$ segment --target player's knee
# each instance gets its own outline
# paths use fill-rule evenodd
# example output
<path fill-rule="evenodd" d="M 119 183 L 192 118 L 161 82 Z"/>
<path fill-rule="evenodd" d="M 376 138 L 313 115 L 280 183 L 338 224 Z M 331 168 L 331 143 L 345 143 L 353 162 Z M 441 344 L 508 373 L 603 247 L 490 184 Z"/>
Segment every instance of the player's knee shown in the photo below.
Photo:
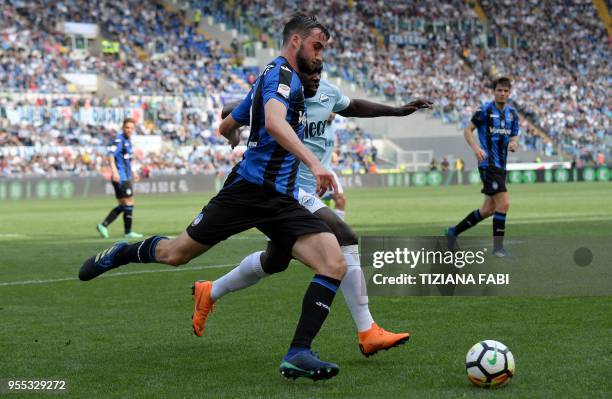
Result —
<path fill-rule="evenodd" d="M 325 273 L 327 276 L 340 280 L 342 280 L 347 271 L 347 267 L 345 259 L 344 259 L 339 252 L 340 256 L 336 256 L 332 257 L 326 262 Z"/>
<path fill-rule="evenodd" d="M 344 222 L 344 226 L 341 228 L 336 236 L 340 245 L 340 246 L 357 245 L 358 243 L 358 237 Z"/>
<path fill-rule="evenodd" d="M 511 204 L 507 201 L 504 201 L 496 207 L 496 210 L 497 212 L 506 213 L 508 212 L 510 205 Z"/>
<path fill-rule="evenodd" d="M 490 217 L 494 212 L 495 211 L 495 207 L 493 206 L 488 206 L 481 208 L 480 212 L 483 219 L 486 218 Z"/>
<path fill-rule="evenodd" d="M 288 267 L 291 260 L 291 255 L 286 255 L 270 254 L 265 252 L 262 254 L 261 261 L 262 269 L 265 273 L 270 274 L 279 273 L 285 271 Z"/>

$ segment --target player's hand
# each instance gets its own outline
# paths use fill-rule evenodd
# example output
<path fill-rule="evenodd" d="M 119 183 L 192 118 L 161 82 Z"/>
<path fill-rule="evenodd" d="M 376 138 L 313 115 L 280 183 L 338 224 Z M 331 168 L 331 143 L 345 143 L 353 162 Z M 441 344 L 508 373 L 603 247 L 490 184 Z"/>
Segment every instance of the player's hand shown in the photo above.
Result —
<path fill-rule="evenodd" d="M 474 150 L 476 157 L 479 162 L 481 162 L 485 160 L 487 156 L 485 152 L 482 148 L 478 147 L 478 148 Z"/>
<path fill-rule="evenodd" d="M 133 178 L 135 182 L 136 182 L 140 181 L 140 175 L 137 173 L 133 173 L 132 176 L 133 174 Z"/>
<path fill-rule="evenodd" d="M 518 143 L 515 141 L 510 141 L 508 145 L 508 150 L 512 152 L 514 152 L 516 151 L 518 147 Z"/>
<path fill-rule="evenodd" d="M 241 137 L 240 132 L 238 129 L 233 131 L 229 134 L 226 137 L 232 149 L 236 147 L 240 142 Z"/>
<path fill-rule="evenodd" d="M 398 112 L 400 116 L 406 116 L 411 114 L 420 109 L 427 109 L 432 107 L 433 102 L 429 100 L 423 99 L 418 99 L 413 101 L 398 108 Z"/>
<path fill-rule="evenodd" d="M 322 166 L 320 163 L 314 166 L 311 170 L 316 179 L 317 183 L 317 193 L 320 197 L 327 191 L 331 189 L 333 192 L 337 192 L 337 186 L 333 174 Z"/>
<path fill-rule="evenodd" d="M 120 178 L 118 174 L 114 173 L 113 173 L 111 177 L 111 179 L 113 182 L 117 182 L 117 184 L 120 180 Z"/>

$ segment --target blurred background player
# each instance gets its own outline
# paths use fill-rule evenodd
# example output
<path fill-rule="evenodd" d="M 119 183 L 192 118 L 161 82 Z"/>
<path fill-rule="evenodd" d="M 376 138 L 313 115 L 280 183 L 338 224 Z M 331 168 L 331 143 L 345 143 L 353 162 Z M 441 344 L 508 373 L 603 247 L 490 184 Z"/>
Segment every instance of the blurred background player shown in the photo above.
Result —
<path fill-rule="evenodd" d="M 447 229 L 446 234 L 450 241 L 451 247 L 454 247 L 454 241 L 459 234 L 477 224 L 482 220 L 493 215 L 494 256 L 505 257 L 509 255 L 503 246 L 506 218 L 509 207 L 509 197 L 506 186 L 506 163 L 508 150 L 514 152 L 518 148 L 519 119 L 517 111 L 507 104 L 511 89 L 511 80 L 506 77 L 500 77 L 493 82 L 493 88 L 494 100 L 486 103 L 474 113 L 464 132 L 464 136 L 467 142 L 472 149 L 478 161 L 478 167 L 483 186 L 482 192 L 485 196 L 484 202 L 480 208 L 471 212 L 460 222 L 456 225 Z M 478 130 L 479 144 L 474 140 L 473 133 L 474 128 Z"/>
<path fill-rule="evenodd" d="M 358 237 L 339 215 L 326 206 L 317 194 L 317 179 L 303 163 L 299 167 L 298 183 L 299 189 L 298 200 L 302 206 L 327 224 L 339 242 L 348 269 L 340 287 L 357 328 L 359 347 L 363 355 L 367 357 L 374 355 L 380 350 L 386 350 L 408 341 L 410 333 L 393 333 L 385 330 L 375 322 L 370 312 L 367 291 L 360 261 L 358 246 Z M 420 109 L 429 108 L 433 102 L 425 100 L 416 100 L 399 107 L 389 106 L 359 99 L 352 100 L 342 93 L 338 87 L 325 80 L 321 80 L 321 68 L 310 73 L 300 73 L 300 78 L 303 83 L 307 118 L 304 139 L 304 143 L 317 157 L 326 168 L 331 169 L 331 158 L 336 136 L 329 124 L 333 119 L 334 112 L 347 117 L 407 116 Z M 210 298 L 211 304 L 227 293 L 249 287 L 268 275 L 286 270 L 292 258 L 272 241 L 268 241 L 266 250 L 253 253 L 245 258 L 237 267 L 212 283 Z M 221 115 L 225 117 L 219 131 L 230 141 L 231 146 L 238 144 L 240 138 L 238 128 L 250 124 L 250 116 L 253 105 L 252 90 L 239 105 L 233 104 L 225 107 Z"/>
<path fill-rule="evenodd" d="M 122 128 L 122 132 L 116 136 L 110 149 L 109 161 L 112 174 L 111 179 L 118 205 L 112 209 L 103 222 L 97 225 L 96 229 L 103 238 L 110 238 L 107 227 L 123 212 L 124 229 L 125 239 L 142 238 L 144 235 L 131 231 L 132 226 L 134 203 L 132 180 L 138 181 L 140 176 L 132 170 L 131 162 L 133 154 L 132 144 L 130 139 L 135 129 L 135 122 L 132 118 L 127 118 L 123 121 Z"/>

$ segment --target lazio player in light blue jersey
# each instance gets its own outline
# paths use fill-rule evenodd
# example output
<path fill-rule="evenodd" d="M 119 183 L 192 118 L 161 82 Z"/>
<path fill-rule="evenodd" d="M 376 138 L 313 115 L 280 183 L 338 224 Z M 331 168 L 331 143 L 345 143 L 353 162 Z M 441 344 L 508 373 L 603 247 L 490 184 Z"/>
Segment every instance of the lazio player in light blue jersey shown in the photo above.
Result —
<path fill-rule="evenodd" d="M 405 343 L 410 338 L 410 333 L 393 333 L 385 330 L 375 323 L 369 309 L 367 295 L 360 263 L 358 248 L 358 237 L 346 223 L 333 211 L 324 205 L 316 191 L 316 179 L 305 165 L 300 165 L 298 180 L 298 202 L 327 224 L 337 238 L 347 264 L 347 271 L 340 286 L 357 328 L 359 348 L 364 356 L 369 357 L 381 350 L 385 350 Z M 321 79 L 321 69 L 309 74 L 299 74 L 303 84 L 306 110 L 306 127 L 304 135 L 304 143 L 316 156 L 326 168 L 330 168 L 330 162 L 336 136 L 328 123 L 329 117 L 333 113 L 348 117 L 402 116 L 409 115 L 419 109 L 431 107 L 432 102 L 423 100 L 418 100 L 400 107 L 394 107 L 363 100 L 352 100 L 342 94 L 339 88 L 327 81 Z M 254 253 L 245 258 L 236 268 L 213 282 L 211 298 L 216 301 L 226 294 L 252 285 L 270 274 L 285 270 L 291 260 L 273 241 L 269 241 L 266 250 Z M 249 125 L 252 97 L 250 93 L 239 105 L 233 104 L 225 107 L 221 116 L 232 125 Z M 222 132 L 233 147 L 241 140 L 237 130 Z M 267 274 L 253 273 L 252 258 L 259 260 Z"/>

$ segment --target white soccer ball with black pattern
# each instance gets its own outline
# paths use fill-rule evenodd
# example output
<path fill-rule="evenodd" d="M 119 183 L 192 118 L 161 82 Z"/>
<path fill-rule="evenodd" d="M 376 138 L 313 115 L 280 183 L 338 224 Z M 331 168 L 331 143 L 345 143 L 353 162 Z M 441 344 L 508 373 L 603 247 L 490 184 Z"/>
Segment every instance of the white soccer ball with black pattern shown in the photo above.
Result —
<path fill-rule="evenodd" d="M 492 388 L 501 387 L 509 382 L 515 372 L 515 363 L 513 355 L 507 347 L 500 342 L 492 340 L 485 340 L 474 345 L 468 352 L 466 358 L 466 368 L 468 379 L 475 385 L 479 387 Z"/>

